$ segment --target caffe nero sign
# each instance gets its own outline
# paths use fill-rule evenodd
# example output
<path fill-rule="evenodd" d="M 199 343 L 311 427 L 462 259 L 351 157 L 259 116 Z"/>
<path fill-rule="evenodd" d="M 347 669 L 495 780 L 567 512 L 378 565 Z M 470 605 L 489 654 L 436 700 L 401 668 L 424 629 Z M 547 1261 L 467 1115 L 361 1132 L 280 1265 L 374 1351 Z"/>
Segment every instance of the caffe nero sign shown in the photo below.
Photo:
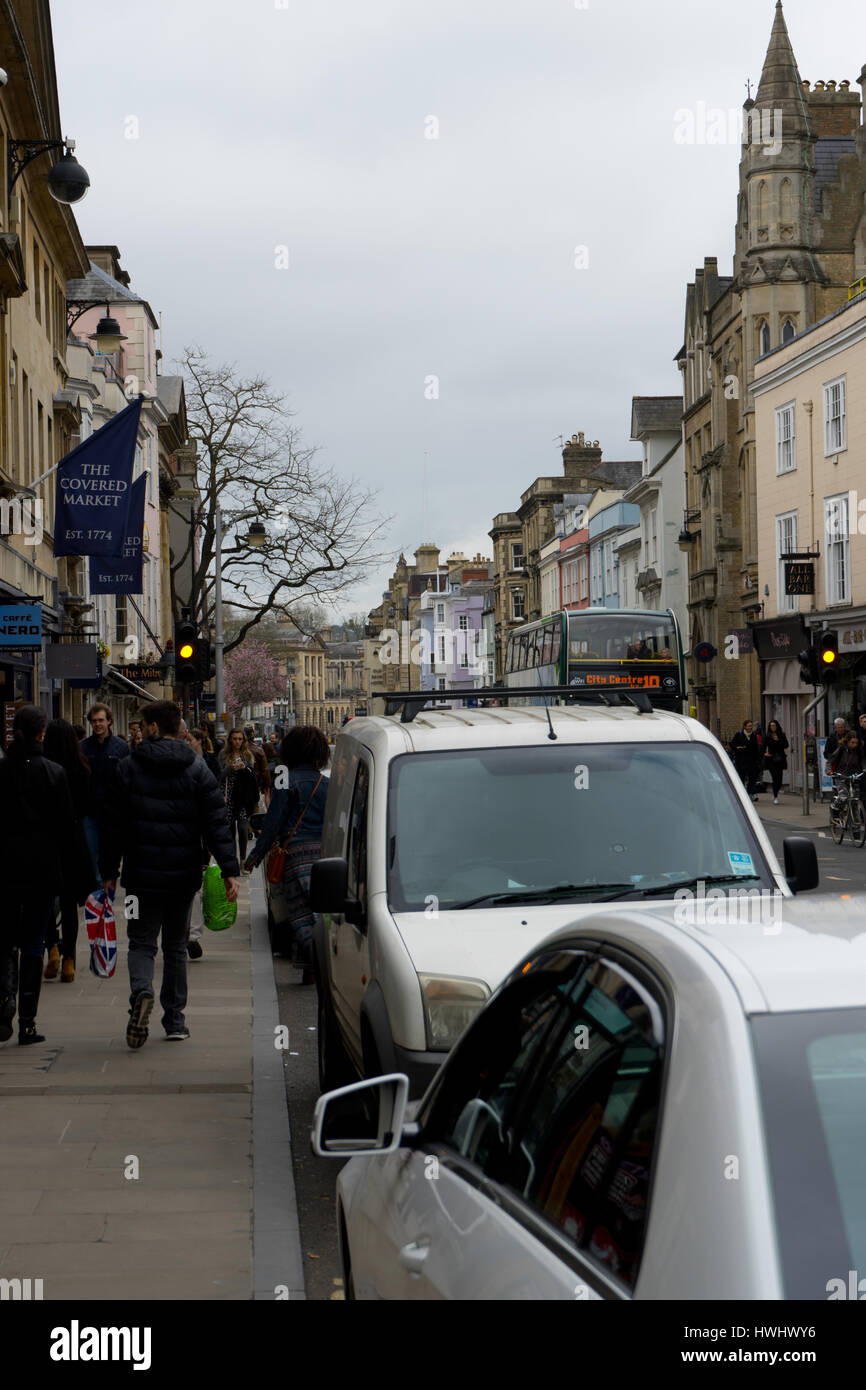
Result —
<path fill-rule="evenodd" d="M 753 627 L 756 652 L 761 660 L 788 659 L 796 659 L 805 644 L 805 635 L 801 620 L 795 618 Z"/>

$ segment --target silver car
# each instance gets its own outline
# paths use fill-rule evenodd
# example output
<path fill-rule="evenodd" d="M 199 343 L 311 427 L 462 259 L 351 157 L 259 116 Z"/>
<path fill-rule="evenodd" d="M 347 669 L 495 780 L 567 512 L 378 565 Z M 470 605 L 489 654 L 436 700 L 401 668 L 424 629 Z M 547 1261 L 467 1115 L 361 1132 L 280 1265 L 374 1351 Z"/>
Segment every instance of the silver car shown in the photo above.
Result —
<path fill-rule="evenodd" d="M 400 1076 L 359 1083 L 319 1099 L 312 1144 L 318 1154 L 353 1158 L 338 1175 L 337 1214 L 347 1296 L 359 1299 L 687 1300 L 849 1298 L 852 1270 L 866 1272 L 866 1201 L 861 1175 L 866 1142 L 866 899 L 783 899 L 778 895 L 738 907 L 697 894 L 675 907 L 608 909 L 550 937 L 506 979 L 451 1053 L 420 1103 L 407 1109 L 408 1082 Z"/>

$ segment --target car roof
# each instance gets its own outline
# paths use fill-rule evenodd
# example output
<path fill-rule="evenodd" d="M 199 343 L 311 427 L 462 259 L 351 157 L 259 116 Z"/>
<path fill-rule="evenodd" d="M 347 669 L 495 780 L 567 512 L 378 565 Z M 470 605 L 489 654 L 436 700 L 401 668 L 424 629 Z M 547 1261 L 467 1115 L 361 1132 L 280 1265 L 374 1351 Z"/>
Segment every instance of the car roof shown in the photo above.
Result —
<path fill-rule="evenodd" d="M 443 708 L 421 710 L 411 722 L 403 723 L 398 715 L 357 717 L 337 737 L 359 740 L 378 756 L 391 757 L 407 751 L 434 751 L 499 744 L 517 746 L 548 738 L 551 722 L 558 738 L 567 743 L 689 741 L 718 744 L 712 734 L 697 721 L 667 711 L 642 713 L 630 706 L 605 707 L 599 705 L 577 704 L 566 706 L 506 706 L 481 709 Z"/>
<path fill-rule="evenodd" d="M 866 1007 L 866 895 L 807 894 L 791 899 L 765 890 L 762 899 L 754 889 L 750 896 L 719 901 L 712 909 L 708 899 L 702 912 L 698 898 L 694 907 L 624 905 L 582 917 L 577 923 L 550 936 L 538 949 L 579 942 L 587 935 L 631 946 L 644 960 L 663 963 L 676 984 L 676 954 L 715 961 L 728 976 L 746 1013 L 777 1013 Z M 727 921 L 704 920 L 717 912 L 728 917 Z"/>

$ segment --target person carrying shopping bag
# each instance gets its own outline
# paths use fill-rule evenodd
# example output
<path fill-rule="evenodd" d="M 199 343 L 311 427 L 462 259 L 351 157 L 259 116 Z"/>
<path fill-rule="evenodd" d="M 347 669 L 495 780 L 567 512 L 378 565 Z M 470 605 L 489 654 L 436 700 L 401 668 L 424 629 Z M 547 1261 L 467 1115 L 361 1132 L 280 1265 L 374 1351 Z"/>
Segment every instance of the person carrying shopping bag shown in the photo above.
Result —
<path fill-rule="evenodd" d="M 329 748 L 324 734 L 315 726 L 299 726 L 290 730 L 281 743 L 279 758 L 274 768 L 274 789 L 269 809 L 254 849 L 243 866 L 251 871 L 275 845 L 277 855 L 284 851 L 282 883 L 293 939 L 293 962 L 303 970 L 302 984 L 312 983 L 312 932 L 316 917 L 309 904 L 310 873 L 313 863 L 321 856 L 321 840 L 328 781 L 322 772 L 329 760 Z"/>

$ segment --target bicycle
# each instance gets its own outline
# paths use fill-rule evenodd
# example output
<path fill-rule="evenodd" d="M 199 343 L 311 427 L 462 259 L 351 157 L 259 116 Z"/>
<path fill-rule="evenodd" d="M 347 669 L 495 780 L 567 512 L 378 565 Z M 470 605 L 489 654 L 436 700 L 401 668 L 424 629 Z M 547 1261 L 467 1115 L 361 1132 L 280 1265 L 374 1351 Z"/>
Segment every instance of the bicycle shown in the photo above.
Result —
<path fill-rule="evenodd" d="M 866 818 L 860 796 L 859 784 L 864 774 L 835 774 L 834 779 L 834 795 L 830 807 L 830 827 L 834 843 L 842 845 L 846 829 L 850 828 L 852 840 L 855 846 L 862 847 L 866 841 Z"/>

